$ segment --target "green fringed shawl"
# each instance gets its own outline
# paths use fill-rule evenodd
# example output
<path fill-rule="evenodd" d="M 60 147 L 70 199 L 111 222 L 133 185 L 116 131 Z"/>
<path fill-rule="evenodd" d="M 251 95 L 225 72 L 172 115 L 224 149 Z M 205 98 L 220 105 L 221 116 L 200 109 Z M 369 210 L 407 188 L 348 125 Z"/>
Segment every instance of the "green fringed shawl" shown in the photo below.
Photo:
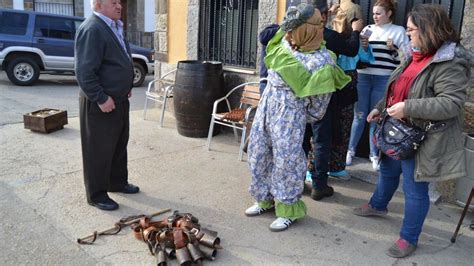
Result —
<path fill-rule="evenodd" d="M 281 42 L 285 34 L 282 30 L 279 30 L 267 45 L 267 55 L 265 58 L 265 62 L 268 68 L 276 71 L 289 86 L 298 97 L 304 97 L 329 93 L 336 91 L 337 89 L 341 89 L 349 83 L 351 79 L 338 65 L 326 65 L 316 71 L 312 74 L 305 68 L 303 64 L 296 59 L 287 48 L 285 48 Z M 335 62 L 336 62 L 336 58 L 335 54 L 328 50 Z M 323 41 L 321 48 L 325 47 L 325 43 Z"/>

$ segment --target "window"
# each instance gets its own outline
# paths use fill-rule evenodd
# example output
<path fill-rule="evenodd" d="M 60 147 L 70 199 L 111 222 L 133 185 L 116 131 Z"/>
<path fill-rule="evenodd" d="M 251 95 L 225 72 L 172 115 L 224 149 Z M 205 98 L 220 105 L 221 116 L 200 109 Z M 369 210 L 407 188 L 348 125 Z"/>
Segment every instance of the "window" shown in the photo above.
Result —
<path fill-rule="evenodd" d="M 224 65 L 231 66 L 249 68 L 255 68 L 257 59 L 257 37 L 258 15 L 258 0 L 200 0 L 200 11 L 198 59 L 205 61 L 221 61 Z"/>
<path fill-rule="evenodd" d="M 11 12 L 0 11 L 0 33 L 6 34 L 17 35 L 25 35 L 26 33 L 28 19 L 28 15 L 19 13 Z"/>
<path fill-rule="evenodd" d="M 62 39 L 73 40 L 75 35 L 75 22 L 69 19 L 52 17 L 44 16 L 37 16 L 35 26 L 34 37 L 42 37 Z"/>
<path fill-rule="evenodd" d="M 74 0 L 50 1 L 52 0 L 33 0 L 33 10 L 35 11 L 49 13 L 53 14 L 66 15 L 72 16 L 75 15 L 74 4 Z"/>

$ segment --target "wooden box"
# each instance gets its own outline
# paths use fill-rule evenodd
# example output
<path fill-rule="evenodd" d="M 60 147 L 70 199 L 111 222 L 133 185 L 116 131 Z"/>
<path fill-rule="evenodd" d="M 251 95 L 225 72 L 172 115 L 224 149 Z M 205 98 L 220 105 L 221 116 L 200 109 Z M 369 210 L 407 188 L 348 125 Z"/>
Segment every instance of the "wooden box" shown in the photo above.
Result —
<path fill-rule="evenodd" d="M 29 129 L 33 131 L 45 133 L 49 133 L 63 128 L 64 125 L 68 124 L 67 111 L 47 108 L 39 110 L 29 113 L 23 115 L 24 125 L 24 129 Z"/>

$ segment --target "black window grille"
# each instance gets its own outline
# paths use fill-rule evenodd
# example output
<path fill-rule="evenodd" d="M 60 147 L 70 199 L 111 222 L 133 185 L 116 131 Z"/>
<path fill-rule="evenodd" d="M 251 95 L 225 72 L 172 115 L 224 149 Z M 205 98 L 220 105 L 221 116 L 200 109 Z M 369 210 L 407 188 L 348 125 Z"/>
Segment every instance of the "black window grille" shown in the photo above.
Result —
<path fill-rule="evenodd" d="M 200 0 L 199 33 L 198 60 L 207 61 L 219 61 L 228 66 L 248 68 L 255 68 L 257 59 L 257 37 L 258 15 L 258 0 Z"/>

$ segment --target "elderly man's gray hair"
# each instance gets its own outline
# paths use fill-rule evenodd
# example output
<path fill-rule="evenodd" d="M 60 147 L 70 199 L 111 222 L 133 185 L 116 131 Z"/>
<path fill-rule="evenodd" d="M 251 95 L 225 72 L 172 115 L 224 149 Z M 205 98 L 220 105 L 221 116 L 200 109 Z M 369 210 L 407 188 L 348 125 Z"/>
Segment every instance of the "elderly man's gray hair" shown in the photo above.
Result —
<path fill-rule="evenodd" d="M 92 10 L 94 10 L 96 4 L 98 3 L 102 3 L 102 0 L 90 0 L 90 5 Z"/>

